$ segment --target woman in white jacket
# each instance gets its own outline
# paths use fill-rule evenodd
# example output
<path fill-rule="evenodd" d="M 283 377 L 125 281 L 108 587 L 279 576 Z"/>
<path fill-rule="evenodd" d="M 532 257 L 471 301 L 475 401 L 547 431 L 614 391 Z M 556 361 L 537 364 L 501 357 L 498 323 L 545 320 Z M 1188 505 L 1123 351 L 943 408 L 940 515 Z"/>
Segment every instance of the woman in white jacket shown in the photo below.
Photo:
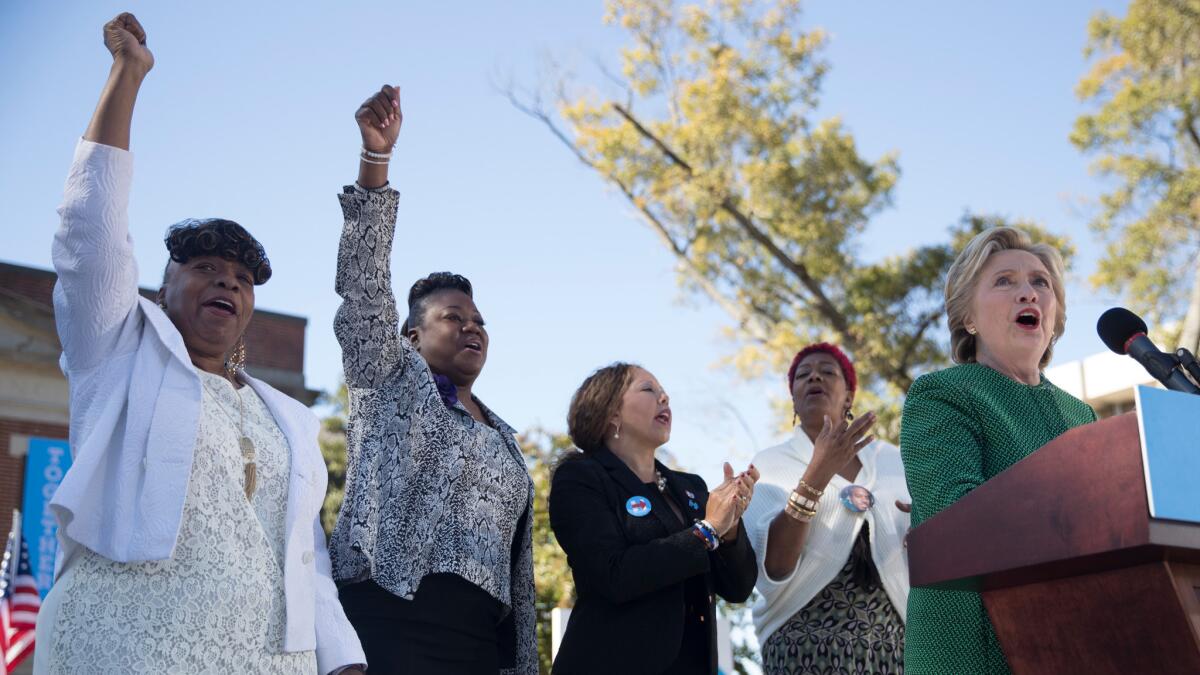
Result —
<path fill-rule="evenodd" d="M 189 220 L 171 228 L 166 241 L 171 258 L 156 303 L 140 297 L 126 213 L 133 161 L 128 149 L 134 100 L 153 62 L 142 27 L 131 14 L 122 14 L 104 26 L 104 42 L 114 57 L 111 72 L 68 177 L 52 258 L 59 276 L 54 295 L 64 371 L 69 379 L 73 464 L 52 501 L 63 551 L 58 576 L 38 618 L 36 673 L 160 672 L 359 673 L 366 659 L 338 601 L 319 517 L 327 476 L 317 443 L 318 421 L 307 408 L 241 370 L 241 338 L 254 310 L 254 287 L 270 278 L 270 265 L 260 244 L 236 223 L 221 219 Z"/>
<path fill-rule="evenodd" d="M 858 380 L 852 363 L 837 346 L 820 342 L 798 352 L 787 374 L 798 426 L 789 442 L 759 452 L 751 464 L 761 472 L 755 498 L 743 516 L 760 566 L 757 588 L 762 596 L 752 611 L 762 651 L 764 672 L 769 675 L 796 675 L 802 673 L 902 673 L 904 621 L 909 586 L 907 560 L 902 540 L 908 529 L 908 496 L 898 448 L 867 435 L 875 416 L 869 412 L 855 420 L 851 408 Z"/>

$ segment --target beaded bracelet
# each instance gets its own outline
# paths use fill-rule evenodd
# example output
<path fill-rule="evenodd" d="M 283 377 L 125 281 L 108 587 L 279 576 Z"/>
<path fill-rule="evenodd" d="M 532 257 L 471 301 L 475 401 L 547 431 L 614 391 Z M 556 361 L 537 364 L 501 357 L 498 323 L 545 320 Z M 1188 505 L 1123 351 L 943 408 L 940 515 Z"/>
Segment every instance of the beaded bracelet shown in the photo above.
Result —
<path fill-rule="evenodd" d="M 804 480 L 800 480 L 796 490 L 793 492 L 806 492 L 818 500 L 824 493 L 824 490 L 819 490 L 807 484 Z"/>
<path fill-rule="evenodd" d="M 697 520 L 692 531 L 697 533 L 705 540 L 706 548 L 710 551 L 716 550 L 720 545 L 719 537 L 714 527 L 706 520 Z"/>
<path fill-rule="evenodd" d="M 363 155 L 373 159 L 390 159 L 392 156 L 392 152 L 382 153 L 377 153 L 369 150 L 364 146 L 361 151 Z"/>

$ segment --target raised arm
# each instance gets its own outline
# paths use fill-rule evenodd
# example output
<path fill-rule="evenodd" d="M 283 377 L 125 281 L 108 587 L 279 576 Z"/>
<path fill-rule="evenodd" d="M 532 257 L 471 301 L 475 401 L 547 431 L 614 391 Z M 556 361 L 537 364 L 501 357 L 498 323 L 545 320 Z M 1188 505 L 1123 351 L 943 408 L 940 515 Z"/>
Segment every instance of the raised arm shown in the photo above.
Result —
<path fill-rule="evenodd" d="M 814 490 L 823 492 L 836 473 L 858 454 L 860 450 L 875 439 L 867 433 L 875 420 L 874 413 L 868 413 L 849 423 L 845 422 L 833 423 L 826 417 L 823 427 L 814 443 L 812 461 L 808 464 L 802 479 L 805 484 Z M 763 553 L 763 568 L 771 580 L 780 580 L 789 577 L 795 569 L 804 552 L 811 527 L 811 521 L 801 522 L 781 509 L 770 521 L 765 549 Z M 795 490 L 803 490 L 798 483 Z M 812 498 L 814 493 L 807 493 Z"/>
<path fill-rule="evenodd" d="M 396 191 L 386 187 L 388 163 L 402 123 L 398 89 L 385 85 L 358 108 L 355 115 L 362 139 L 358 185 L 346 188 L 340 198 L 344 216 L 344 226 L 339 248 L 335 289 L 344 300 L 335 317 L 334 329 L 342 349 L 345 378 L 350 388 L 376 387 L 399 363 L 402 348 L 398 314 L 390 274 L 391 249 L 395 232 L 398 198 Z"/>
<path fill-rule="evenodd" d="M 133 109 L 140 86 L 155 60 L 146 46 L 146 33 L 133 14 L 122 13 L 104 26 L 104 42 L 112 56 L 112 66 L 87 131 L 77 149 L 59 211 L 62 221 L 53 243 L 52 256 L 59 279 L 55 289 L 56 316 L 68 368 L 80 369 L 90 367 L 119 350 L 120 328 L 137 303 L 137 273 L 128 226 L 127 208 L 133 161 L 128 152 Z"/>
<path fill-rule="evenodd" d="M 83 139 L 129 151 L 131 124 L 134 105 L 143 80 L 154 65 L 154 57 L 147 47 L 145 31 L 134 15 L 126 12 L 119 15 L 103 26 L 104 43 L 112 55 L 113 61 L 108 78 Z"/>

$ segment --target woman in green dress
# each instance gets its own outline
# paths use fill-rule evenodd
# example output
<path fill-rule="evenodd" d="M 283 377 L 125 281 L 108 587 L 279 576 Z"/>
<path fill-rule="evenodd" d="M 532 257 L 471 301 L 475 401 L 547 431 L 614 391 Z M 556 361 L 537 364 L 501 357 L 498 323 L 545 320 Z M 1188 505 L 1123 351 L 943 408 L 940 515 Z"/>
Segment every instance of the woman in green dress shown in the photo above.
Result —
<path fill-rule="evenodd" d="M 974 237 L 949 269 L 945 292 L 947 318 L 955 366 L 922 376 L 911 387 L 903 410 L 901 452 L 912 503 L 912 524 L 914 528 L 1070 428 L 1096 420 L 1093 409 L 1050 383 L 1041 372 L 1051 359 L 1053 345 L 1065 329 L 1065 300 L 1062 257 L 1046 244 L 1034 245 L 1026 233 L 1012 228 L 993 228 Z M 909 594 L 904 667 L 909 675 L 953 673 L 957 675 L 1006 673 L 1010 670 L 978 593 L 915 588 Z"/>

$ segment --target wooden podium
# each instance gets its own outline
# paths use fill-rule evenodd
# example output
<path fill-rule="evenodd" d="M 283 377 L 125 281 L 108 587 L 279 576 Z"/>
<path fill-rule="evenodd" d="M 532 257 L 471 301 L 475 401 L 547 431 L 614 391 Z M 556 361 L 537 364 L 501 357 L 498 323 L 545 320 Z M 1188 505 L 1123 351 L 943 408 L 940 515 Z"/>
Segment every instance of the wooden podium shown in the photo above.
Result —
<path fill-rule="evenodd" d="M 1151 518 L 1137 413 L 1129 413 L 1070 430 L 913 530 L 908 539 L 912 586 L 979 590 L 1013 673 L 1069 674 L 1200 673 L 1200 524 Z M 1200 438 L 1193 438 L 1196 453 L 1200 453 Z M 1200 501 L 1200 483 L 1194 493 Z"/>

